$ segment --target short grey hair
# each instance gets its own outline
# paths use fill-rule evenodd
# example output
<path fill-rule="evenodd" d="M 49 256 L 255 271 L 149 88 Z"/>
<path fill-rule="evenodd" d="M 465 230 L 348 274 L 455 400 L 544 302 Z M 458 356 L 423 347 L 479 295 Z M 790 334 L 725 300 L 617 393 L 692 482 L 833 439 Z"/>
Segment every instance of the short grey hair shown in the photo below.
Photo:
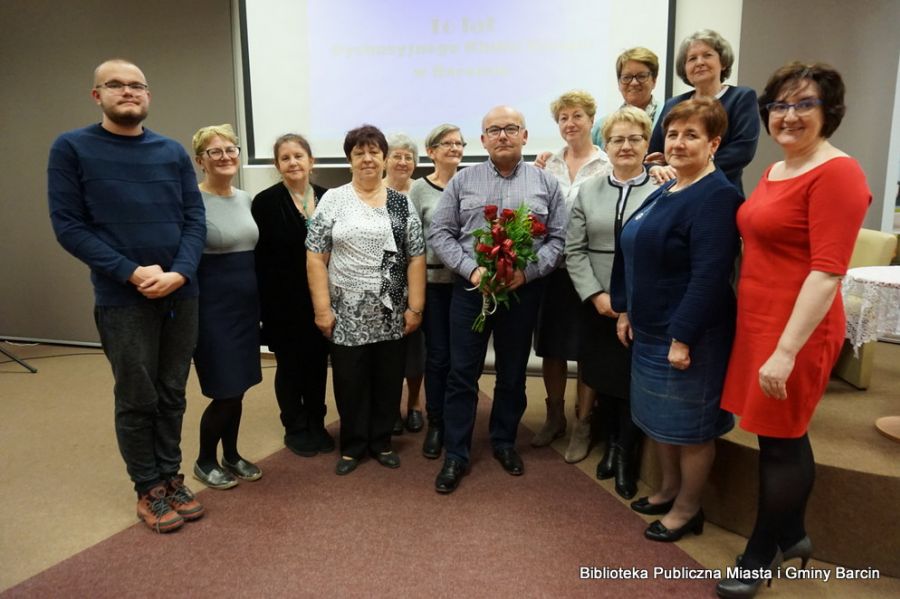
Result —
<path fill-rule="evenodd" d="M 724 81 L 730 76 L 735 57 L 732 47 L 728 41 L 715 31 L 708 29 L 702 29 L 686 37 L 680 44 L 676 57 L 676 71 L 680 79 L 687 85 L 692 85 L 686 74 L 685 67 L 688 51 L 692 43 L 700 41 L 708 45 L 718 54 L 722 67 L 720 80 Z"/>
<path fill-rule="evenodd" d="M 461 140 L 466 143 L 459 127 L 455 125 L 447 123 L 444 123 L 431 130 L 425 140 L 425 148 L 434 148 L 442 141 L 444 137 L 453 132 L 459 132 Z"/>
<path fill-rule="evenodd" d="M 387 138 L 388 148 L 388 155 L 394 150 L 405 150 L 411 152 L 416 163 L 418 162 L 418 148 L 415 142 L 408 136 L 402 133 L 398 133 L 392 135 Z"/>

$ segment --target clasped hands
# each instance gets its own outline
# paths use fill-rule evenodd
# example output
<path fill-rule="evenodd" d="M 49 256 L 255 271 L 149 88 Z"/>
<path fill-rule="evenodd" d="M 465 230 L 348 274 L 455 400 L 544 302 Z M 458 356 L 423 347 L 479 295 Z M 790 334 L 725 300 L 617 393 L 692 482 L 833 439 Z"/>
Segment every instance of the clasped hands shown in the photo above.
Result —
<path fill-rule="evenodd" d="M 160 265 L 155 265 L 147 266 L 138 266 L 132 274 L 128 281 L 133 284 L 141 294 L 149 299 L 156 299 L 168 296 L 186 283 L 186 279 L 182 274 L 175 272 L 164 272 Z"/>

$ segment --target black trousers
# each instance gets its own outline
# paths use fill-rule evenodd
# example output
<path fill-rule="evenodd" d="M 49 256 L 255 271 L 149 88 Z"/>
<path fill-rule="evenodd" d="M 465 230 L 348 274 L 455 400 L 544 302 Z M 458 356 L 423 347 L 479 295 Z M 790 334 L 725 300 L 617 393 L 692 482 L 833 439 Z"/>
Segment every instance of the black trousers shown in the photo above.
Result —
<path fill-rule="evenodd" d="M 378 453 L 391 450 L 391 430 L 400 408 L 405 362 L 405 338 L 357 346 L 345 346 L 331 344 L 333 384 L 336 402 L 340 418 L 340 443 L 342 455 L 359 459 L 367 452 Z"/>
<path fill-rule="evenodd" d="M 280 418 L 287 435 L 322 429 L 326 412 L 325 395 L 326 391 L 328 344 L 320 334 L 321 342 L 314 338 L 307 343 L 279 344 L 274 349 L 277 362 L 274 388 L 280 411 Z"/>

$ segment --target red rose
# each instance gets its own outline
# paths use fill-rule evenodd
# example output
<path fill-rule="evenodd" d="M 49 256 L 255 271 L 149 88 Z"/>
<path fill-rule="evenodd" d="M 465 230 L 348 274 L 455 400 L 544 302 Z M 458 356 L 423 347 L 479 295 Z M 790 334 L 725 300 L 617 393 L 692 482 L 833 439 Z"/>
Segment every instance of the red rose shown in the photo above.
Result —
<path fill-rule="evenodd" d="M 476 246 L 476 252 L 480 254 L 486 255 L 491 251 L 492 247 L 486 244 L 482 243 L 478 243 Z"/>
<path fill-rule="evenodd" d="M 539 221 L 533 220 L 531 224 L 531 231 L 532 237 L 538 237 L 546 234 L 547 230 L 545 225 Z"/>
<path fill-rule="evenodd" d="M 494 243 L 498 244 L 507 238 L 507 234 L 505 229 L 499 224 L 492 226 L 491 232 Z"/>
<path fill-rule="evenodd" d="M 497 217 L 498 211 L 498 206 L 494 205 L 486 205 L 484 209 L 484 215 L 487 221 L 493 221 Z"/>
<path fill-rule="evenodd" d="M 502 210 L 501 217 L 503 220 L 507 221 L 515 217 L 515 211 L 511 209 L 507 208 Z"/>

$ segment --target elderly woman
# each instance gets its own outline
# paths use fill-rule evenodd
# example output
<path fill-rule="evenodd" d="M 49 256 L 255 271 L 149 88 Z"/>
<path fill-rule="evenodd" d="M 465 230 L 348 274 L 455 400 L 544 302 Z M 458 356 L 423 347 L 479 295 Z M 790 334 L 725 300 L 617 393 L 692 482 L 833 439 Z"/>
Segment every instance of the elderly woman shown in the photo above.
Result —
<path fill-rule="evenodd" d="M 695 89 L 669 99 L 663 107 L 660 119 L 664 118 L 677 104 L 692 98 L 711 98 L 719 100 L 727 113 L 728 125 L 715 156 L 716 166 L 723 171 L 728 180 L 744 195 L 741 178 L 743 170 L 752 160 L 755 154 L 760 131 L 760 126 L 756 108 L 756 95 L 752 88 L 726 85 L 724 81 L 730 76 L 735 57 L 730 44 L 719 34 L 710 30 L 699 30 L 682 41 L 676 56 L 676 71 L 683 82 Z M 664 130 L 658 123 L 651 137 L 648 162 L 660 162 L 664 145 Z M 653 173 L 659 173 L 661 179 L 668 180 L 674 177 L 674 169 L 654 169 Z"/>
<path fill-rule="evenodd" d="M 208 487 L 225 490 L 238 484 L 238 480 L 255 481 L 262 476 L 261 470 L 238 454 L 237 443 L 242 411 L 242 402 L 245 391 L 262 380 L 259 349 L 259 309 L 254 262 L 254 250 L 259 234 L 251 213 L 251 198 L 248 193 L 232 186 L 232 181 L 238 170 L 240 149 L 233 127 L 226 124 L 201 128 L 193 137 L 193 148 L 197 163 L 206 176 L 199 186 L 206 209 L 207 239 L 197 274 L 200 291 L 198 343 L 194 355 L 194 362 L 203 395 L 212 399 L 201 417 L 199 454 L 193 470 L 194 476 Z M 222 446 L 221 467 L 217 459 L 217 448 L 220 441 Z"/>
<path fill-rule="evenodd" d="M 657 55 L 647 48 L 641 47 L 633 47 L 620 54 L 616 61 L 616 73 L 619 90 L 622 95 L 624 102 L 620 108 L 627 106 L 633 106 L 646 112 L 651 121 L 651 129 L 655 127 L 660 115 L 659 105 L 652 95 L 656 84 L 659 70 L 659 61 Z M 606 118 L 597 120 L 591 132 L 592 142 L 601 148 L 605 150 L 605 142 L 603 138 L 602 129 Z"/>
<path fill-rule="evenodd" d="M 349 131 L 344 142 L 344 152 L 351 166 L 352 182 L 325 193 L 311 220 L 307 237 L 307 269 L 317 328 L 330 340 L 334 391 L 340 418 L 341 458 L 337 461 L 336 474 L 343 475 L 353 472 L 367 451 L 385 467 L 398 468 L 401 460 L 391 447 L 391 430 L 400 404 L 405 358 L 405 337 L 420 326 L 424 304 L 425 274 L 424 244 L 420 220 L 407 197 L 385 186 L 381 178 L 389 145 L 381 131 L 369 124 Z"/>
<path fill-rule="evenodd" d="M 404 427 L 411 432 L 420 432 L 424 425 L 420 396 L 424 372 L 425 348 L 422 332 L 420 328 L 409 335 L 406 345 L 406 367 L 405 376 L 407 384 L 407 414 L 405 420 L 399 412 L 393 426 L 392 434 L 399 435 L 403 433 Z M 401 133 L 388 136 L 388 150 L 385 162 L 385 171 L 384 186 L 408 196 L 412 185 L 411 178 L 416 166 L 418 151 L 416 143 L 409 137 Z"/>
<path fill-rule="evenodd" d="M 843 80 L 831 66 L 793 62 L 775 71 L 758 100 L 760 115 L 768 133 L 782 149 L 784 158 L 766 170 L 752 195 L 740 209 L 737 221 L 745 246 L 739 282 L 737 330 L 721 406 L 740 416 L 740 427 L 759 436 L 759 497 L 756 523 L 739 564 L 743 570 L 768 569 L 787 559 L 800 558 L 804 568 L 813 548 L 804 526 L 805 507 L 814 482 L 815 464 L 806 428 L 823 393 L 843 343 L 845 319 L 839 288 L 871 198 L 864 173 L 857 162 L 828 142 L 845 114 Z M 728 579 L 719 583 L 717 590 L 722 597 L 752 597 L 763 581 L 759 579 Z"/>
<path fill-rule="evenodd" d="M 584 383 L 596 391 L 601 402 L 608 406 L 611 418 L 605 453 L 597 467 L 597 477 L 601 479 L 615 477 L 615 490 L 627 500 L 635 496 L 639 446 L 642 434 L 632 421 L 629 400 L 630 352 L 617 340 L 616 325 L 618 314 L 611 307 L 609 289 L 616 241 L 623 224 L 657 187 L 645 170 L 643 163 L 653 123 L 647 113 L 632 106 L 626 106 L 611 114 L 605 121 L 602 132 L 613 170 L 609 176 L 592 178 L 580 187 L 572 208 L 566 243 L 566 265 L 581 302 L 580 320 L 581 344 L 579 355 L 579 371 L 583 373 Z M 588 412 L 591 406 L 582 404 L 578 406 L 582 413 Z"/>
<path fill-rule="evenodd" d="M 273 147 L 274 164 L 282 179 L 253 198 L 252 213 L 259 229 L 259 239 L 255 251 L 256 267 L 261 308 L 263 341 L 275 354 L 277 363 L 274 384 L 282 424 L 285 430 L 284 443 L 294 454 L 309 457 L 335 450 L 334 440 L 324 428 L 328 345 L 315 325 L 306 271 L 306 248 L 307 224 L 325 190 L 309 182 L 314 160 L 308 141 L 300 135 L 289 133 L 278 138 Z"/>
<path fill-rule="evenodd" d="M 546 397 L 547 413 L 545 423 L 531 441 L 532 446 L 543 447 L 565 434 L 567 424 L 564 403 L 568 372 L 567 361 L 578 359 L 580 328 L 578 318 L 579 299 L 565 266 L 561 266 L 549 275 L 535 330 L 534 345 L 536 354 L 543 358 L 542 368 Z M 551 112 L 565 143 L 564 147 L 547 159 L 545 168 L 558 179 L 566 204 L 566 211 L 570 211 L 580 185 L 594 175 L 605 175 L 611 170 L 605 152 L 591 142 L 590 133 L 596 111 L 596 103 L 591 95 L 582 91 L 571 91 L 562 95 L 551 104 Z M 576 420 L 564 458 L 569 463 L 579 462 L 587 456 L 590 443 L 590 411 L 594 401 L 593 391 L 583 381 L 579 370 L 577 388 Z"/>
<path fill-rule="evenodd" d="M 423 456 L 432 459 L 440 458 L 443 447 L 443 412 L 446 381 L 450 366 L 449 322 L 453 280 L 453 273 L 445 267 L 430 248 L 426 247 L 427 282 L 424 318 L 421 330 L 424 334 L 425 344 L 425 375 L 426 403 L 428 426 L 422 448 Z M 445 187 L 457 172 L 466 144 L 458 126 L 450 124 L 443 124 L 436 127 L 430 132 L 425 141 L 426 152 L 434 164 L 434 172 L 413 182 L 409 195 L 425 230 L 431 225 L 432 216 Z"/>
<path fill-rule="evenodd" d="M 700 98 L 679 103 L 664 117 L 666 160 L 676 169 L 677 177 L 654 192 L 624 225 L 616 248 L 611 287 L 611 310 L 620 313 L 616 332 L 624 345 L 632 344 L 631 403 L 633 421 L 657 443 L 663 485 L 652 495 L 633 502 L 631 508 L 643 514 L 665 515 L 645 529 L 646 538 L 657 541 L 677 541 L 688 532 L 701 533 L 705 519 L 700 504 L 702 490 L 715 457 L 714 439 L 732 429 L 733 417 L 718 407 L 734 330 L 734 295 L 730 281 L 739 242 L 734 218 L 742 197 L 712 161 L 727 127 L 727 116 L 721 104 L 714 99 Z"/>

